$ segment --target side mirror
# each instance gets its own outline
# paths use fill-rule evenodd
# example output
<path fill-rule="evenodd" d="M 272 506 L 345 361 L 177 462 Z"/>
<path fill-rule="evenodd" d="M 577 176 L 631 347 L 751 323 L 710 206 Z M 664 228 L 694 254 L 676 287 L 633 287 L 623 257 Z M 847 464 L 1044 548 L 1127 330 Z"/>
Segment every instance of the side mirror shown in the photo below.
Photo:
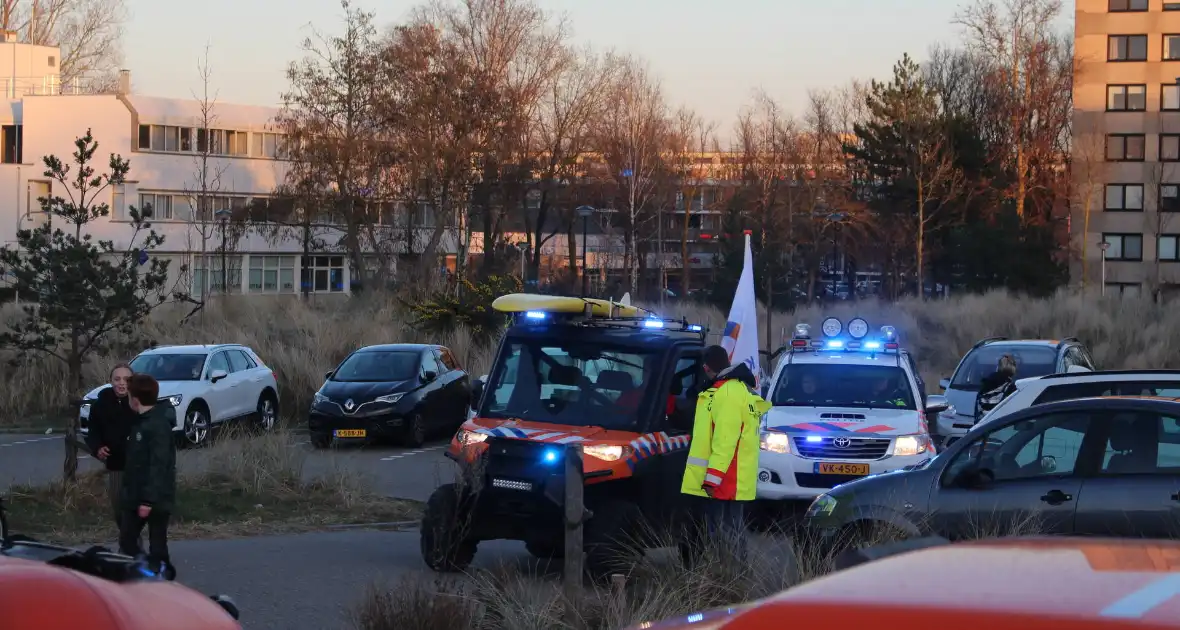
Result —
<path fill-rule="evenodd" d="M 330 370 L 326 372 L 325 372 L 324 376 L 325 380 L 326 380 L 330 379 L 333 375 L 334 374 L 334 370 Z"/>
<path fill-rule="evenodd" d="M 476 409 L 483 395 L 485 388 L 485 379 L 482 377 L 475 380 L 472 385 L 471 394 L 470 406 L 472 409 Z"/>
<path fill-rule="evenodd" d="M 931 395 L 927 397 L 925 405 L 925 412 L 927 416 L 934 415 L 938 415 L 951 409 L 950 401 L 945 396 L 939 395 Z"/>
<path fill-rule="evenodd" d="M 950 384 L 950 378 L 944 378 L 939 380 L 939 387 L 944 391 L 948 389 Z"/>
<path fill-rule="evenodd" d="M 209 379 L 213 384 L 227 377 L 229 375 L 225 370 L 218 369 L 210 371 Z"/>

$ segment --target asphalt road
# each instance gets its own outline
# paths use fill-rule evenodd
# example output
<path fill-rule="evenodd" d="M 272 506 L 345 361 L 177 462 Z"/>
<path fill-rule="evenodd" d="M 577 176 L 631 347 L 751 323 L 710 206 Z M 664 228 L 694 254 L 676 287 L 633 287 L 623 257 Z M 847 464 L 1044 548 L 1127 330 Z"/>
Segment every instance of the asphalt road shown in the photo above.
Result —
<path fill-rule="evenodd" d="M 379 445 L 343 445 L 335 449 L 317 450 L 301 439 L 291 446 L 307 451 L 304 473 L 308 478 L 320 476 L 336 467 L 342 467 L 366 476 L 376 491 L 389 496 L 425 501 L 436 486 L 452 479 L 454 464 L 441 455 L 447 442 L 437 441 L 418 449 L 410 449 Z M 60 479 L 64 452 L 63 435 L 34 435 L 0 434 L 0 493 L 14 485 L 40 485 Z M 202 450 L 180 451 L 180 467 L 184 470 L 193 470 L 202 467 L 205 455 Z M 81 471 L 100 469 L 100 463 L 83 454 L 79 463 Z"/>

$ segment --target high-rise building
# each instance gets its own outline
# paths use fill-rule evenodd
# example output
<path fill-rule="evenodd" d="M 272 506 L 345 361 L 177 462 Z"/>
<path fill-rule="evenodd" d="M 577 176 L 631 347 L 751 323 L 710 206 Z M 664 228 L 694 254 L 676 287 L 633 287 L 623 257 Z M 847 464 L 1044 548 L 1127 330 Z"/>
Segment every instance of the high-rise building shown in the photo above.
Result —
<path fill-rule="evenodd" d="M 1076 0 L 1073 150 L 1072 154 L 1074 203 L 1071 225 L 1075 254 L 1071 272 L 1073 283 L 1095 293 L 1101 286 L 1108 295 L 1180 295 L 1180 123 L 1180 0 Z"/>

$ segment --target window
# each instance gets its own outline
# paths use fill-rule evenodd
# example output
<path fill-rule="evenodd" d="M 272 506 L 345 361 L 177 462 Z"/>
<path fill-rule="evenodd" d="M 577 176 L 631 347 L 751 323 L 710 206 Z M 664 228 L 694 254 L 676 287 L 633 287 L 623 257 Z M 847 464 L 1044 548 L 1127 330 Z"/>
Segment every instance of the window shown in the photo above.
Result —
<path fill-rule="evenodd" d="M 1144 134 L 1108 134 L 1106 138 L 1106 161 L 1144 161 L 1145 155 L 1146 138 Z"/>
<path fill-rule="evenodd" d="M 1163 84 L 1161 87 L 1161 111 L 1180 111 L 1180 85 L 1174 84 Z"/>
<path fill-rule="evenodd" d="M 421 365 L 421 373 L 423 380 L 426 380 L 426 373 L 430 372 L 436 377 L 444 371 L 439 364 L 437 358 L 432 350 L 428 350 L 422 354 Z"/>
<path fill-rule="evenodd" d="M 1019 421 L 999 428 L 978 438 L 972 445 L 960 452 L 956 460 L 949 465 L 943 479 L 944 485 L 952 482 L 955 476 L 972 463 L 992 473 L 996 482 L 1021 480 L 1041 477 L 1071 475 L 1074 471 L 1085 435 L 1090 423 L 1088 413 L 1058 413 L 1032 419 Z"/>
<path fill-rule="evenodd" d="M 1107 85 L 1107 111 L 1147 111 L 1147 87 L 1144 83 L 1135 85 Z"/>
<path fill-rule="evenodd" d="M 130 366 L 134 373 L 150 375 L 158 381 L 192 381 L 199 380 L 207 358 L 206 354 L 184 354 L 146 353 L 138 356 L 130 362 Z"/>
<path fill-rule="evenodd" d="M 420 358 L 422 353 L 409 350 L 368 350 L 362 349 L 348 356 L 337 368 L 331 376 L 331 380 L 339 382 L 388 382 L 409 380 L 420 374 L 421 370 Z"/>
<path fill-rule="evenodd" d="M 1139 35 L 1108 35 L 1108 61 L 1147 61 L 1147 34 Z"/>
<path fill-rule="evenodd" d="M 1173 234 L 1166 234 L 1158 236 L 1158 260 L 1166 262 L 1180 262 L 1180 251 L 1178 251 L 1178 240 L 1180 236 Z"/>
<path fill-rule="evenodd" d="M 138 149 L 143 150 L 151 150 L 151 125 L 139 125 L 139 132 Z"/>
<path fill-rule="evenodd" d="M 260 256 L 256 255 L 250 257 L 249 285 L 248 290 L 252 293 L 295 293 L 294 278 L 295 256 Z"/>
<path fill-rule="evenodd" d="M 1144 199 L 1144 186 L 1140 184 L 1107 184 L 1105 192 L 1105 211 L 1142 211 Z"/>
<path fill-rule="evenodd" d="M 1109 475 L 1168 474 L 1172 475 L 1180 473 L 1180 424 L 1175 418 L 1148 412 L 1123 412 L 1115 415 L 1108 424 L 1109 430 L 1101 472 Z"/>
<path fill-rule="evenodd" d="M 241 369 L 253 369 L 258 367 L 258 365 L 252 357 L 246 352 L 239 350 L 231 350 L 231 363 L 240 363 L 245 366 Z"/>
<path fill-rule="evenodd" d="M 317 256 L 312 258 L 301 272 L 301 284 L 304 290 L 315 292 L 344 292 L 344 259 L 340 256 Z"/>
<path fill-rule="evenodd" d="M 439 359 L 442 365 L 448 370 L 455 370 L 460 369 L 459 363 L 453 353 L 449 349 L 444 347 L 439 349 Z"/>
<path fill-rule="evenodd" d="M 175 218 L 173 212 L 172 197 L 171 195 L 155 193 L 140 193 L 140 199 L 139 210 L 144 213 L 149 207 L 151 210 L 150 218 L 154 220 L 171 220 Z"/>
<path fill-rule="evenodd" d="M 222 255 L 217 252 L 209 252 L 202 261 L 202 256 L 198 256 L 193 267 L 193 294 L 201 295 L 201 287 L 206 281 L 209 293 L 224 293 L 224 283 L 229 284 L 229 293 L 240 293 L 242 283 L 241 255 L 225 255 L 226 265 L 226 271 L 222 272 Z M 208 266 L 206 274 L 206 261 Z"/>
<path fill-rule="evenodd" d="M 1159 160 L 1162 162 L 1175 162 L 1180 161 L 1180 134 L 1160 134 L 1159 141 Z"/>
<path fill-rule="evenodd" d="M 237 350 L 230 350 L 225 352 L 227 356 L 231 369 L 231 372 L 240 372 L 248 370 L 251 366 L 243 354 Z"/>
<path fill-rule="evenodd" d="M 1163 61 L 1180 61 L 1180 34 L 1165 34 L 1163 37 Z"/>
<path fill-rule="evenodd" d="M 125 185 L 120 184 L 112 187 L 112 196 L 111 215 L 116 220 L 122 220 L 127 218 L 127 203 L 126 198 Z"/>
<path fill-rule="evenodd" d="M 1137 298 L 1141 296 L 1142 292 L 1141 284 L 1137 283 L 1111 282 L 1105 283 L 1105 290 L 1106 294 L 1118 297 Z"/>
<path fill-rule="evenodd" d="M 1115 261 L 1142 261 L 1142 234 L 1103 234 L 1103 240 L 1108 246 L 1105 253 L 1105 259 Z"/>
<path fill-rule="evenodd" d="M 1153 396 L 1180 397 L 1180 381 L 1093 381 L 1088 382 L 1049 386 L 1034 401 L 1031 405 L 1037 405 L 1081 398 L 1115 396 Z"/>
<path fill-rule="evenodd" d="M 228 155 L 240 156 L 244 156 L 248 155 L 248 133 L 239 131 L 226 131 L 226 146 Z"/>
<path fill-rule="evenodd" d="M 179 138 L 180 146 L 179 150 L 182 152 L 189 152 L 193 151 L 193 128 L 179 128 Z"/>
<path fill-rule="evenodd" d="M 1108 9 L 1109 12 L 1144 12 L 1148 10 L 1148 0 L 1109 0 Z"/>
<path fill-rule="evenodd" d="M 205 374 L 206 378 L 210 377 L 214 371 L 220 370 L 226 372 L 227 374 L 231 372 L 230 366 L 226 352 L 217 352 L 211 356 L 206 367 L 206 371 Z"/>
<path fill-rule="evenodd" d="M 809 363 L 797 363 L 786 366 L 782 371 L 771 398 L 772 403 L 777 406 L 820 407 L 840 407 L 866 409 L 917 409 L 912 388 L 906 373 L 901 367 L 869 365 L 836 365 Z"/>
<path fill-rule="evenodd" d="M 1165 1 L 1163 5 L 1163 11 L 1180 11 L 1180 2 L 1169 1 Z"/>
<path fill-rule="evenodd" d="M 287 159 L 287 149 L 284 137 L 282 134 L 258 132 L 253 134 L 250 153 L 251 157 L 261 157 L 275 159 Z"/>
<path fill-rule="evenodd" d="M 1160 188 L 1160 211 L 1165 212 L 1180 212 L 1180 185 L 1176 184 L 1163 184 Z"/>
<path fill-rule="evenodd" d="M 165 127 L 156 125 L 151 125 L 151 150 L 156 151 L 164 151 L 165 143 Z"/>

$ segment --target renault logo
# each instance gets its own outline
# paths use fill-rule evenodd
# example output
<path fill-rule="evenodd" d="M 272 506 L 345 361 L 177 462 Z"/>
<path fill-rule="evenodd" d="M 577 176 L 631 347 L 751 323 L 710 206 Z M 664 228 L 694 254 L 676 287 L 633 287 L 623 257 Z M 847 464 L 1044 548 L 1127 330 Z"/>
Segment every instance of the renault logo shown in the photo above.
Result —
<path fill-rule="evenodd" d="M 848 448 L 851 444 L 851 439 L 847 437 L 837 437 L 833 439 L 833 445 L 838 448 Z"/>
<path fill-rule="evenodd" d="M 351 411 L 354 409 L 355 405 L 354 401 L 351 399 L 347 399 L 344 405 L 346 410 Z"/>

